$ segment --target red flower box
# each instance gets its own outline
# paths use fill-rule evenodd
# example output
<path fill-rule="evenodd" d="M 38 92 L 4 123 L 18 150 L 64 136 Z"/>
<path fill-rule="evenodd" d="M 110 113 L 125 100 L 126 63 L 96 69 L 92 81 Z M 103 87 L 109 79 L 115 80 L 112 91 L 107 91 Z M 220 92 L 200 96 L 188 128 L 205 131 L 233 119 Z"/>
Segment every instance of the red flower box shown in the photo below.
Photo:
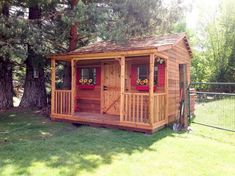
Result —
<path fill-rule="evenodd" d="M 149 86 L 147 85 L 137 85 L 136 88 L 136 90 L 143 91 L 149 91 Z M 154 86 L 154 90 L 155 92 L 157 87 L 155 84 Z"/>
<path fill-rule="evenodd" d="M 95 89 L 95 85 L 79 85 L 79 89 L 84 90 L 91 90 Z"/>

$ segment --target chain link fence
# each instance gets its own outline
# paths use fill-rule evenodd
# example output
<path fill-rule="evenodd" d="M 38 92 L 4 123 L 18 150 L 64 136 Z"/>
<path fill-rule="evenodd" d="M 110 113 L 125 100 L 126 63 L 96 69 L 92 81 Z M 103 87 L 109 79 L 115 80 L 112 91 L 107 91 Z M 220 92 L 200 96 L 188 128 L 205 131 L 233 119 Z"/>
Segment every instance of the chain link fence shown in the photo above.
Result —
<path fill-rule="evenodd" d="M 233 131 L 235 132 L 235 83 L 223 83 L 191 83 L 189 87 L 189 94 L 190 102 L 189 100 L 190 114 L 190 120 L 191 122 L 222 129 Z"/>

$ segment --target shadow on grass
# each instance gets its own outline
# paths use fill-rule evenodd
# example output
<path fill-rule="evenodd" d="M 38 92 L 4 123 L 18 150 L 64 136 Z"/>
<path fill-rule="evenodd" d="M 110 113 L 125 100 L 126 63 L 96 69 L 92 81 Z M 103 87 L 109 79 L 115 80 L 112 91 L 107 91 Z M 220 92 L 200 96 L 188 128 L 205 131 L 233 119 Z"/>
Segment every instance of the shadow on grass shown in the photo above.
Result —
<path fill-rule="evenodd" d="M 14 168 L 13 174 L 21 175 L 22 174 L 26 174 L 30 175 L 29 170 L 35 164 L 40 163 L 44 165 L 48 170 L 53 169 L 59 169 L 59 174 L 64 175 L 73 175 L 78 174 L 83 171 L 91 172 L 102 165 L 112 163 L 114 157 L 118 158 L 120 154 L 131 155 L 137 152 L 150 151 L 157 150 L 157 147 L 151 148 L 151 146 L 166 137 L 174 137 L 173 131 L 168 128 L 162 130 L 152 135 L 147 135 L 142 133 L 138 133 L 119 130 L 114 130 L 102 128 L 95 128 L 84 126 L 78 128 L 68 124 L 51 122 L 43 117 L 33 115 L 29 112 L 25 113 L 19 112 L 6 113 L 4 118 L 0 118 L 0 127 L 5 126 L 10 127 L 12 122 L 17 126 L 25 124 L 31 124 L 24 129 L 17 131 L 16 134 L 7 133 L 10 142 L 0 145 L 0 176 L 5 172 L 6 167 L 11 166 Z M 36 135 L 41 134 L 40 130 L 50 135 L 47 137 L 41 137 Z M 27 140 L 18 140 L 16 136 L 21 136 Z M 44 122 L 46 121 L 46 128 Z"/>

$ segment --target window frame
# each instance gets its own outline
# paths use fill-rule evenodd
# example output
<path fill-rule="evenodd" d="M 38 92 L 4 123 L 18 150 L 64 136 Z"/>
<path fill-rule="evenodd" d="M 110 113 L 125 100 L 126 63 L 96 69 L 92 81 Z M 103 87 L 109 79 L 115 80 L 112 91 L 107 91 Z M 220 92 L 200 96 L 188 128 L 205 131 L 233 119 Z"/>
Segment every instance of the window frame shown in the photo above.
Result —
<path fill-rule="evenodd" d="M 148 79 L 149 82 L 149 65 L 150 64 L 145 63 L 147 64 L 140 64 L 136 65 L 136 71 L 137 69 L 136 74 L 136 80 L 140 80 L 139 79 L 141 80 Z M 157 85 L 158 83 L 158 73 L 159 75 L 158 68 L 158 64 L 155 64 L 154 67 L 154 85 Z M 146 72 L 146 78 L 140 79 L 140 72 L 139 74 L 140 70 L 139 72 L 141 66 L 145 66 L 147 74 Z M 149 86 L 149 83 L 146 85 L 139 85 L 136 83 L 137 86 Z"/>
<path fill-rule="evenodd" d="M 80 73 L 79 72 L 80 77 L 79 80 L 83 79 L 83 80 L 85 79 L 90 80 L 88 79 L 92 79 L 92 82 L 90 85 L 96 85 L 97 83 L 97 68 L 95 67 L 81 67 L 79 68 L 80 70 L 79 69 Z M 88 75 L 84 75 L 84 71 L 82 70 L 84 70 L 87 69 L 88 71 L 88 73 L 87 73 Z M 93 76 L 92 74 L 92 78 L 91 78 L 89 74 L 91 73 L 89 72 L 90 70 L 94 70 L 92 72 Z"/>

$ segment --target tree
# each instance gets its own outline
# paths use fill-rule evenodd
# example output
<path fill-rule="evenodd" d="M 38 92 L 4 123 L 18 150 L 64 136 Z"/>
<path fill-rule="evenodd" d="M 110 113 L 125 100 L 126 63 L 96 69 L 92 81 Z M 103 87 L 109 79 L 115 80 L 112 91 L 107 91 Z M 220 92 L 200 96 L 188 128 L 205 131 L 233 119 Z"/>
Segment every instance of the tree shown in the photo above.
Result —
<path fill-rule="evenodd" d="M 112 1 L 109 1 L 109 3 L 105 3 L 104 7 L 106 8 L 106 14 L 102 15 L 107 18 L 102 23 L 98 24 L 98 28 L 99 36 L 100 37 L 105 40 L 109 40 L 122 41 L 127 39 L 131 37 L 140 37 L 148 35 L 159 34 L 163 34 L 171 32 L 173 26 L 179 19 L 182 16 L 183 12 L 180 1 L 177 1 L 177 3 L 171 4 L 165 4 L 160 0 L 116 0 Z"/>
<path fill-rule="evenodd" d="M 8 109 L 12 107 L 13 107 L 13 92 L 12 73 L 12 64 L 10 61 L 10 55 L 8 51 L 3 49 L 0 51 L 4 51 L 3 54 L 0 55 L 0 110 L 3 109 Z M 7 2 L 3 2 L 3 4 L 1 10 L 1 19 L 6 22 L 8 21 L 9 15 L 9 5 Z M 1 41 L 4 40 L 10 40 L 10 36 L 11 36 L 8 32 L 8 35 L 4 35 L 2 32 L 0 35 Z M 7 23 L 6 23 L 0 28 L 3 29 L 10 30 L 7 25 Z"/>
<path fill-rule="evenodd" d="M 30 44 L 28 44 L 28 56 L 26 60 L 26 74 L 24 88 L 24 93 L 22 99 L 20 103 L 20 107 L 35 107 L 39 108 L 46 107 L 47 105 L 47 99 L 45 87 L 44 71 L 44 67 L 41 56 L 42 55 L 36 54 Z M 41 10 L 38 4 L 30 4 L 29 11 L 29 20 L 40 20 L 41 16 Z M 38 25 L 40 25 L 40 22 L 38 22 Z"/>
<path fill-rule="evenodd" d="M 77 49 L 78 39 L 78 21 L 75 21 L 71 24 L 69 36 L 69 40 L 68 51 L 72 51 L 76 49 Z M 69 62 L 65 62 L 64 65 L 64 69 L 63 80 L 64 80 L 63 84 L 63 88 L 68 89 L 72 88 L 71 87 L 71 63 Z M 77 5 L 79 0 L 71 0 L 70 5 L 71 10 L 73 10 L 75 9 Z"/>
<path fill-rule="evenodd" d="M 24 93 L 22 99 L 20 103 L 20 107 L 31 107 L 42 108 L 47 106 L 47 95 L 45 87 L 45 78 L 44 71 L 48 63 L 45 58 L 46 55 L 52 52 L 64 50 L 63 42 L 64 38 L 63 35 L 58 39 L 57 33 L 63 34 L 63 27 L 65 26 L 61 18 L 61 14 L 57 13 L 56 9 L 57 3 L 47 3 L 43 1 L 28 3 L 29 7 L 29 21 L 26 44 L 27 42 L 27 50 L 28 54 L 25 62 L 26 64 L 26 73 L 24 87 Z"/>
<path fill-rule="evenodd" d="M 232 0 L 221 0 L 219 5 L 216 10 L 212 15 L 208 15 L 208 7 L 200 13 L 204 16 L 200 21 L 200 27 L 194 35 L 197 36 L 197 41 L 195 44 L 194 59 L 192 63 L 192 81 L 197 81 L 228 82 L 233 82 L 235 81 L 233 72 L 235 69 L 233 61 L 234 54 L 235 32 L 234 30 L 235 26 L 235 12 L 234 14 L 235 2 Z"/>

